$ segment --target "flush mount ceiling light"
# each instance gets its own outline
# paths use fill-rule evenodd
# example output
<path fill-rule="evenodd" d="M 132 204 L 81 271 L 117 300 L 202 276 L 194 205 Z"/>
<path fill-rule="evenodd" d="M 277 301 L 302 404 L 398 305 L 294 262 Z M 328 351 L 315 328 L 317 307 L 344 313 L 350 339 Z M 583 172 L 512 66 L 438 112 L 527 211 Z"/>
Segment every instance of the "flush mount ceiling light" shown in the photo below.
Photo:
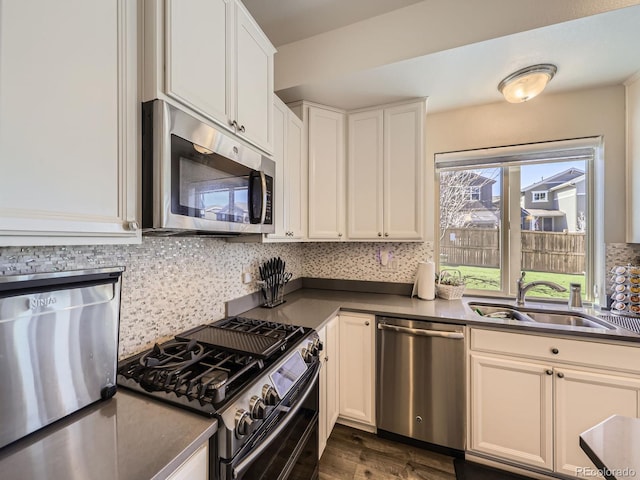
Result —
<path fill-rule="evenodd" d="M 557 70 L 557 66 L 550 64 L 539 64 L 524 68 L 513 73 L 502 80 L 498 85 L 498 89 L 504 96 L 507 101 L 511 103 L 519 103 L 527 101 L 536 96 L 543 91 L 547 84 L 554 76 Z"/>

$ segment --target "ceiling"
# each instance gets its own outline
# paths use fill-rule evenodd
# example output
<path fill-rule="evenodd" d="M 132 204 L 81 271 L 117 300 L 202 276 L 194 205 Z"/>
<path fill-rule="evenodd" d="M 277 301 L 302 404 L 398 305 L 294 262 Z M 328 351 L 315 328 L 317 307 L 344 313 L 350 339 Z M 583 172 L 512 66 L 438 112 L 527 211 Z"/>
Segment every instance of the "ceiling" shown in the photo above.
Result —
<path fill-rule="evenodd" d="M 423 0 L 243 0 L 243 3 L 251 13 L 271 41 L 276 47 L 326 32 L 373 17 L 422 1 Z"/>
<path fill-rule="evenodd" d="M 429 97 L 429 111 L 434 112 L 481 104 L 503 101 L 497 89 L 498 82 L 508 74 L 525 66 L 540 63 L 554 63 L 559 71 L 544 93 L 557 92 L 608 85 L 619 84 L 640 71 L 640 5 L 637 5 L 463 46 L 373 68 L 349 73 L 325 80 L 298 85 L 276 92 L 286 102 L 303 99 L 346 109 L 352 109 L 416 97 Z M 415 0 L 292 0 L 243 0 L 268 36 L 275 30 L 274 43 L 295 41 L 415 3 Z M 303 30 L 298 26 L 313 25 Z"/>

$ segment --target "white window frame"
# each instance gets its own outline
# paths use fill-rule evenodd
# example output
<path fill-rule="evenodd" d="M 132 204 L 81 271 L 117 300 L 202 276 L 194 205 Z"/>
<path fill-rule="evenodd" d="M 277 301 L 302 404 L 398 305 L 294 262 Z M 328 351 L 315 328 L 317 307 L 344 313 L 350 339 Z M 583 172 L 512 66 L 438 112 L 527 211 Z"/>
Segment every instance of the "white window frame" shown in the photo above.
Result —
<path fill-rule="evenodd" d="M 481 199 L 481 187 L 479 186 L 471 186 L 467 188 L 469 188 L 468 195 L 468 199 L 471 201 L 480 201 Z M 472 197 L 477 196 L 477 199 L 476 199 Z"/>
<path fill-rule="evenodd" d="M 532 203 L 545 203 L 549 201 L 548 198 L 548 190 L 539 190 L 537 191 L 532 191 Z M 544 199 L 540 199 L 540 198 L 536 199 L 536 195 L 541 195 L 544 194 Z"/>
<path fill-rule="evenodd" d="M 462 169 L 485 168 L 489 166 L 540 163 L 551 154 L 557 162 L 575 159 L 571 151 L 582 149 L 592 149 L 592 158 L 586 164 L 588 198 L 587 203 L 587 248 L 585 262 L 585 299 L 606 307 L 604 264 L 604 142 L 602 137 L 587 137 L 574 139 L 463 151 L 435 153 L 435 187 L 434 191 L 436 211 L 439 211 L 439 170 L 443 168 L 450 169 Z M 508 248 L 501 247 L 501 291 L 479 290 L 467 290 L 464 295 L 477 295 L 514 298 L 516 293 L 516 283 L 519 276 L 520 254 L 520 168 L 503 169 L 502 195 L 503 213 L 502 225 L 509 225 L 509 229 L 501 228 L 501 245 L 512 247 Z M 439 269 L 439 235 L 434 235 L 434 256 L 438 261 Z M 436 215 L 435 232 L 439 232 L 439 216 Z M 508 160 L 518 158 L 517 163 Z"/>

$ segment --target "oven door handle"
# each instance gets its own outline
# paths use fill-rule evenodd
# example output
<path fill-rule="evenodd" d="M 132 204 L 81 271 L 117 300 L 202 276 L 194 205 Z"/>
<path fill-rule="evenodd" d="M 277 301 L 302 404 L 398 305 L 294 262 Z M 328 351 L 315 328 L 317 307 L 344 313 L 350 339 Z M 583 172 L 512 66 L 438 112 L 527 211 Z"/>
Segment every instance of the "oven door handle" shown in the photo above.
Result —
<path fill-rule="evenodd" d="M 255 459 L 259 457 L 291 422 L 306 400 L 314 389 L 315 384 L 319 374 L 319 362 L 314 365 L 315 372 L 312 375 L 306 389 L 293 408 L 289 410 L 285 418 L 259 445 L 236 466 L 232 470 L 232 478 L 236 479 L 252 464 Z"/>

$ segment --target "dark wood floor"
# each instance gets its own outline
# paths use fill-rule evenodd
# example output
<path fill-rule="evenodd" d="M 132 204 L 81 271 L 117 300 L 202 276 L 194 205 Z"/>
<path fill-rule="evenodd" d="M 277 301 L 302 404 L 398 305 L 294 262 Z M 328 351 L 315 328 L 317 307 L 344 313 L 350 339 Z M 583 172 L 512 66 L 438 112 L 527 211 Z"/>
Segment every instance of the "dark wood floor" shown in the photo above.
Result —
<path fill-rule="evenodd" d="M 409 480 L 456 480 L 453 458 L 411 446 L 380 438 L 371 434 L 336 424 L 320 461 L 320 480 L 394 480 L 398 479 Z"/>
<path fill-rule="evenodd" d="M 319 480 L 483 480 L 522 480 L 522 477 L 459 460 L 455 460 L 451 457 L 412 446 L 381 438 L 371 434 L 336 424 L 320 461 Z"/>

